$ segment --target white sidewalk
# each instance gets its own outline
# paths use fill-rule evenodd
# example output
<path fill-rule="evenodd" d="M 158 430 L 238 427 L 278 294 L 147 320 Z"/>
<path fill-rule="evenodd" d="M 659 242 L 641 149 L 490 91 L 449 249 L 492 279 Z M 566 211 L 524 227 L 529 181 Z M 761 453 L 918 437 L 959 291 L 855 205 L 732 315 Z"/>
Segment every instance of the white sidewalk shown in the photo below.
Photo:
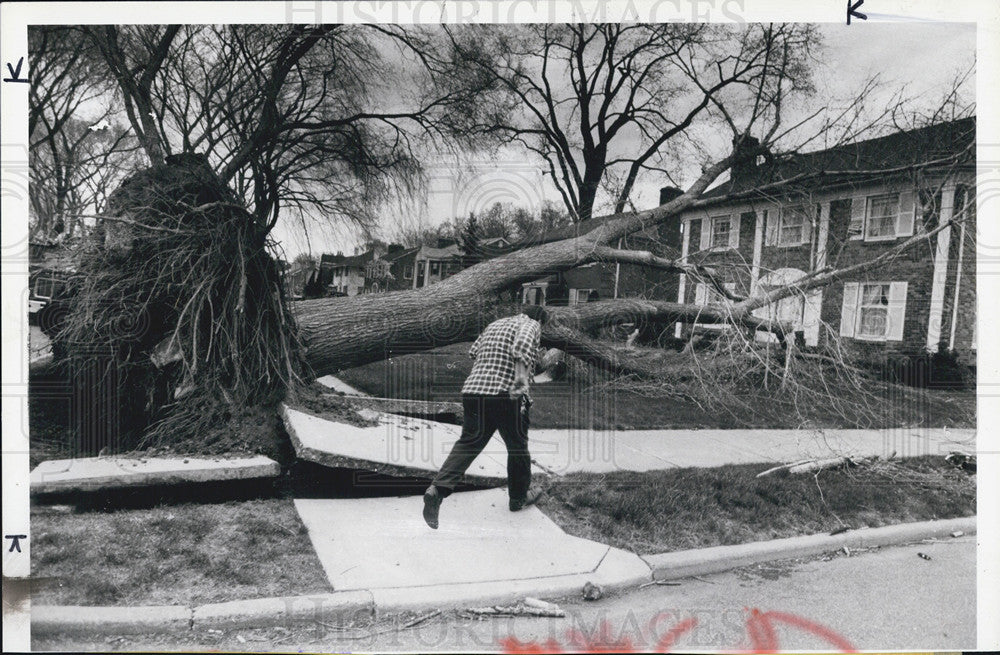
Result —
<path fill-rule="evenodd" d="M 713 467 L 729 464 L 780 463 L 815 457 L 891 455 L 906 457 L 928 454 L 946 455 L 951 450 L 975 451 L 975 429 L 920 428 L 899 428 L 880 430 L 664 430 L 602 431 L 570 429 L 531 429 L 529 436 L 530 449 L 537 470 L 560 475 L 577 472 L 607 473 L 618 470 L 643 471 L 684 467 Z M 460 433 L 459 426 L 374 412 L 381 425 L 365 428 L 327 421 L 304 412 L 285 409 L 286 423 L 299 457 L 334 466 L 345 466 L 402 475 L 431 475 L 438 470 Z M 506 449 L 497 434 L 469 470 L 469 476 L 501 481 L 505 476 Z"/>

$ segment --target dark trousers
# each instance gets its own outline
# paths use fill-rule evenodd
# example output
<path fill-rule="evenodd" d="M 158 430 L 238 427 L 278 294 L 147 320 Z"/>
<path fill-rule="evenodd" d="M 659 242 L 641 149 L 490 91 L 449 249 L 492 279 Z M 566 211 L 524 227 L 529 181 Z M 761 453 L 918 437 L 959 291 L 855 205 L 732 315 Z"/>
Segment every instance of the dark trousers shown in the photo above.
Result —
<path fill-rule="evenodd" d="M 476 457 L 482 452 L 494 433 L 498 430 L 505 443 L 508 453 L 507 466 L 509 497 L 515 500 L 525 500 L 531 481 L 531 462 L 528 447 L 528 436 L 529 420 L 527 406 L 522 412 L 520 399 L 504 395 L 495 396 L 464 394 L 462 398 L 464 417 L 462 433 L 432 483 L 445 498 L 452 492 Z"/>

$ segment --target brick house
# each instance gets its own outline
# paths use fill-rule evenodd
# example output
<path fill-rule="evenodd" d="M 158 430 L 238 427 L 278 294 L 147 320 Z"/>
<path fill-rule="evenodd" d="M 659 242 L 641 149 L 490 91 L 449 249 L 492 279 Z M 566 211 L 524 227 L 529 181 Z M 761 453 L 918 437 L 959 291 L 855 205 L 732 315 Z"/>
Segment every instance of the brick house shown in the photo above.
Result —
<path fill-rule="evenodd" d="M 381 267 L 378 273 L 381 277 L 381 283 L 375 279 L 375 275 L 370 275 L 366 283 L 369 288 L 368 292 L 389 291 L 408 289 L 413 288 L 413 283 L 415 263 L 415 258 L 420 250 L 419 247 L 408 249 L 398 244 L 389 245 L 387 253 L 381 257 L 377 266 Z M 372 265 L 373 271 L 376 265 Z"/>
<path fill-rule="evenodd" d="M 724 276 L 725 288 L 740 296 L 792 281 L 824 267 L 842 268 L 886 254 L 911 236 L 929 231 L 957 215 L 968 218 L 955 227 L 948 227 L 873 271 L 851 273 L 833 284 L 758 310 L 756 314 L 792 321 L 811 347 L 836 334 L 864 354 L 954 351 L 966 363 L 975 365 L 976 325 L 975 117 L 775 160 L 744 160 L 733 167 L 729 180 L 704 193 L 697 208 L 686 211 L 672 227 L 681 234 L 681 255 L 688 261 L 713 266 Z M 683 274 L 678 276 L 677 301 L 704 305 L 719 297 L 716 290 Z M 720 330 L 719 326 L 676 325 L 676 337 L 700 328 Z"/>
<path fill-rule="evenodd" d="M 463 266 L 460 248 L 453 242 L 443 239 L 438 248 L 426 245 L 408 249 L 398 244 L 390 245 L 386 253 L 375 258 L 366 264 L 366 272 L 365 293 L 420 288 L 440 281 L 462 270 Z"/>

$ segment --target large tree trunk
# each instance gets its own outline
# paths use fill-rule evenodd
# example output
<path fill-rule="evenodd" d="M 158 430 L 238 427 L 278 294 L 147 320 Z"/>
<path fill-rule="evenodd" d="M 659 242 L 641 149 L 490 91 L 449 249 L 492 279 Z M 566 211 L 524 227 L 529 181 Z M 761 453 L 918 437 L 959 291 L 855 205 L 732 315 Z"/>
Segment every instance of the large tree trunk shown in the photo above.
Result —
<path fill-rule="evenodd" d="M 625 235 L 666 220 L 689 207 L 711 182 L 729 166 L 729 157 L 706 171 L 688 191 L 665 205 L 645 212 L 607 217 L 594 229 L 578 237 L 522 249 L 482 262 L 436 284 L 421 289 L 341 298 L 326 298 L 296 303 L 295 314 L 306 348 L 306 359 L 316 374 L 320 375 L 382 359 L 395 349 L 420 350 L 465 340 L 477 333 L 491 318 L 500 292 L 515 288 L 522 283 L 601 258 L 607 259 L 610 253 L 596 250 Z M 669 262 L 660 262 L 661 268 L 669 268 Z"/>
<path fill-rule="evenodd" d="M 522 283 L 597 260 L 612 261 L 617 255 L 632 262 L 637 253 L 616 251 L 607 246 L 625 235 L 667 220 L 691 206 L 710 183 L 729 166 L 730 157 L 705 170 L 687 192 L 662 206 L 644 212 L 616 215 L 594 222 L 597 226 L 577 237 L 521 249 L 480 263 L 438 283 L 421 289 L 339 298 L 329 298 L 298 302 L 294 312 L 306 349 L 306 359 L 317 376 L 383 359 L 393 352 L 427 349 L 472 338 L 496 315 L 500 292 L 516 288 Z M 657 258 L 647 253 L 642 262 L 668 270 L 688 270 L 687 264 Z M 693 307 L 686 310 L 691 315 L 705 312 L 704 308 Z"/>

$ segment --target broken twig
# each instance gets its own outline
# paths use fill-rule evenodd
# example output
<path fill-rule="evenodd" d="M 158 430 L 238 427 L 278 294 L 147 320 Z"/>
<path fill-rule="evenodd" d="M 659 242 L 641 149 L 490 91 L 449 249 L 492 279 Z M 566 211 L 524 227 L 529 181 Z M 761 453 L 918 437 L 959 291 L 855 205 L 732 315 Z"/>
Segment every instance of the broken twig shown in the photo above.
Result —
<path fill-rule="evenodd" d="M 565 617 L 565 613 L 561 608 L 549 609 L 545 609 L 529 606 L 522 603 L 512 606 L 492 606 L 476 608 L 470 608 L 465 611 L 476 616 L 524 616 L 547 617 L 561 618 Z"/>

